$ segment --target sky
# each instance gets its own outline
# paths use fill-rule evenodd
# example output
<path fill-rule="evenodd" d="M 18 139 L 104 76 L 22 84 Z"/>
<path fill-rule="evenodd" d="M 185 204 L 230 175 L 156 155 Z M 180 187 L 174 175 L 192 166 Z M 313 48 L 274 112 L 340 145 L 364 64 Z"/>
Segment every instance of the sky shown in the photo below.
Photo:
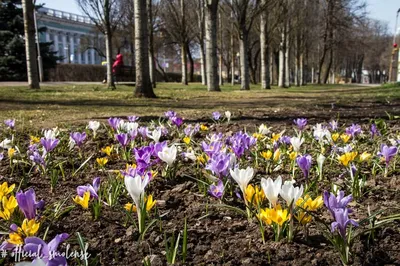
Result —
<path fill-rule="evenodd" d="M 368 6 L 367 11 L 369 12 L 369 16 L 373 18 L 385 21 L 389 23 L 389 31 L 392 33 L 394 30 L 397 10 L 400 8 L 400 0 L 366 0 Z M 46 4 L 46 7 L 77 14 L 82 14 L 78 7 L 75 0 L 37 0 L 37 2 L 41 2 Z M 400 25 L 400 18 L 399 23 Z"/>

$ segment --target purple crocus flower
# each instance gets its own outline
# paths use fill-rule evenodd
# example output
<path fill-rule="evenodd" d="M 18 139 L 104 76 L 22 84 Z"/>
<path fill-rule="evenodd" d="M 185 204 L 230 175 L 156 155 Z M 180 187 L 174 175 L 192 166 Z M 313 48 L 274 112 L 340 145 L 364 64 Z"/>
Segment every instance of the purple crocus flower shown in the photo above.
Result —
<path fill-rule="evenodd" d="M 8 119 L 4 121 L 5 124 L 8 128 L 13 129 L 15 126 L 15 119 Z"/>
<path fill-rule="evenodd" d="M 311 155 L 307 155 L 307 154 L 303 156 L 298 156 L 296 159 L 296 161 L 299 167 L 302 171 L 306 179 L 308 179 L 311 166 L 312 162 L 312 158 Z"/>
<path fill-rule="evenodd" d="M 66 233 L 62 233 L 55 236 L 55 238 L 48 243 L 48 244 L 41 239 L 37 237 L 27 237 L 25 240 L 24 251 L 31 255 L 35 257 L 34 262 L 38 260 L 42 260 L 46 266 L 62 266 L 67 265 L 67 261 L 65 257 L 61 255 L 61 253 L 57 251 L 59 244 L 66 240 L 70 236 Z"/>
<path fill-rule="evenodd" d="M 85 132 L 81 133 L 79 132 L 75 132 L 70 134 L 70 137 L 75 143 L 78 147 L 81 147 L 83 143 L 87 136 Z"/>
<path fill-rule="evenodd" d="M 282 136 L 279 138 L 279 142 L 283 144 L 290 145 L 291 143 L 291 137 L 289 136 Z"/>
<path fill-rule="evenodd" d="M 165 117 L 170 118 L 177 116 L 177 113 L 174 111 L 170 110 L 164 113 Z"/>
<path fill-rule="evenodd" d="M 359 226 L 359 224 L 353 220 L 348 218 L 348 214 L 349 212 L 347 208 L 341 209 L 343 208 L 339 208 L 334 210 L 334 217 L 336 221 L 331 224 L 331 229 L 332 233 L 337 229 L 339 233 L 343 239 L 346 239 L 346 229 L 349 224 L 351 224 L 354 226 Z"/>
<path fill-rule="evenodd" d="M 386 145 L 382 144 L 381 146 L 380 153 L 379 151 L 377 155 L 380 156 L 385 159 L 386 165 L 387 166 L 388 166 L 392 158 L 397 154 L 398 150 L 399 149 L 395 146 L 392 146 L 390 147 Z"/>
<path fill-rule="evenodd" d="M 183 119 L 182 118 L 178 116 L 175 116 L 170 118 L 171 122 L 179 128 L 183 123 Z"/>
<path fill-rule="evenodd" d="M 100 177 L 98 177 L 93 180 L 93 185 L 88 184 L 85 186 L 78 186 L 77 189 L 77 194 L 81 197 L 83 197 L 84 193 L 88 191 L 90 192 L 90 197 L 93 198 L 98 198 L 98 194 L 97 193 L 100 187 Z"/>
<path fill-rule="evenodd" d="M 212 113 L 212 116 L 214 120 L 218 121 L 220 119 L 221 115 L 218 111 L 216 111 Z"/>
<path fill-rule="evenodd" d="M 141 135 L 143 139 L 146 139 L 149 132 L 148 128 L 146 127 L 139 127 L 138 130 L 139 134 Z"/>
<path fill-rule="evenodd" d="M 212 142 L 208 145 L 207 143 L 203 141 L 202 144 L 203 151 L 210 157 L 211 157 L 215 154 L 220 152 L 222 148 L 223 144 L 222 143 L 218 141 L 214 142 Z"/>
<path fill-rule="evenodd" d="M 375 124 L 371 124 L 370 131 L 371 137 L 374 138 L 376 136 L 381 136 L 381 134 L 379 130 Z"/>
<path fill-rule="evenodd" d="M 308 122 L 306 118 L 299 118 L 294 120 L 294 124 L 297 126 L 300 131 L 303 131 L 305 128 Z"/>
<path fill-rule="evenodd" d="M 113 130 L 117 130 L 119 126 L 121 120 L 120 118 L 112 117 L 114 118 L 109 118 L 108 121 L 109 125 L 111 126 Z"/>
<path fill-rule="evenodd" d="M 41 138 L 40 142 L 41 142 L 42 145 L 46 152 L 46 153 L 50 153 L 59 143 L 59 140 L 57 139 L 51 139 Z"/>
<path fill-rule="evenodd" d="M 45 159 L 44 161 L 44 156 L 40 155 L 41 154 L 37 151 L 34 151 L 29 157 L 31 161 L 38 165 L 46 166 Z"/>
<path fill-rule="evenodd" d="M 2 153 L 0 153 L 0 161 L 2 161 L 4 157 L 4 154 Z"/>
<path fill-rule="evenodd" d="M 139 120 L 139 117 L 137 116 L 129 116 L 127 117 L 128 121 L 133 122 L 135 122 Z"/>
<path fill-rule="evenodd" d="M 356 124 L 352 124 L 350 127 L 346 128 L 346 134 L 351 135 L 353 138 L 358 135 L 362 133 L 362 130 L 360 125 Z"/>
<path fill-rule="evenodd" d="M 124 133 L 120 134 L 115 135 L 116 140 L 117 139 L 121 146 L 125 148 L 129 143 L 130 139 L 130 136 L 128 134 Z"/>
<path fill-rule="evenodd" d="M 329 122 L 329 124 L 331 128 L 332 131 L 336 131 L 338 128 L 338 122 L 335 120 L 331 120 L 333 121 Z"/>
<path fill-rule="evenodd" d="M 214 154 L 214 155 L 209 161 L 205 169 L 212 171 L 213 173 L 214 174 L 220 178 L 227 175 L 228 170 L 230 163 L 230 155 L 228 154 L 221 153 L 219 154 Z"/>
<path fill-rule="evenodd" d="M 218 199 L 221 199 L 223 195 L 224 189 L 224 185 L 222 181 L 223 180 L 219 180 L 216 186 L 215 184 L 210 185 L 208 192 L 210 195 Z"/>
<path fill-rule="evenodd" d="M 351 194 L 347 196 L 344 196 L 344 191 L 339 191 L 337 196 L 336 196 L 332 193 L 327 192 L 329 191 L 324 191 L 323 196 L 324 204 L 328 209 L 331 213 L 334 218 L 335 218 L 335 210 L 338 209 L 343 209 L 347 208 L 348 203 L 353 199 Z M 351 213 L 351 209 L 348 209 L 348 212 Z"/>
<path fill-rule="evenodd" d="M 38 202 L 37 203 L 36 198 L 35 191 L 31 188 L 25 192 L 21 191 L 16 194 L 16 199 L 18 203 L 18 205 L 20 209 L 24 214 L 27 219 L 30 220 L 35 218 L 37 209 L 42 209 L 44 206 L 44 201 L 42 200 Z"/>

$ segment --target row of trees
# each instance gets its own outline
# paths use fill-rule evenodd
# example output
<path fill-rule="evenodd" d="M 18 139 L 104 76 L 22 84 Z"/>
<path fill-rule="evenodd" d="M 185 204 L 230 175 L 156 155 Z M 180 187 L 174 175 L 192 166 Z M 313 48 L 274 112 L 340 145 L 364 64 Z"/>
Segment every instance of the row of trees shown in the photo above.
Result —
<path fill-rule="evenodd" d="M 219 91 L 223 81 L 222 72 L 234 83 L 236 72 L 240 77 L 242 91 L 250 89 L 250 83 L 261 83 L 262 88 L 269 89 L 272 84 L 277 84 L 281 87 L 288 87 L 293 84 L 301 86 L 311 81 L 321 84 L 329 82 L 339 74 L 349 79 L 355 77 L 360 80 L 363 67 L 378 71 L 387 70 L 386 58 L 390 52 L 390 38 L 386 25 L 366 17 L 365 4 L 360 0 L 76 0 L 82 11 L 94 21 L 99 31 L 106 36 L 106 47 L 107 61 L 112 62 L 113 50 L 113 43 L 126 38 L 133 49 L 137 85 L 136 94 L 140 96 L 154 97 L 155 71 L 165 74 L 157 55 L 161 52 L 173 58 L 179 56 L 182 68 L 182 83 L 186 84 L 193 79 L 194 58 L 199 58 L 201 63 L 202 84 L 207 85 L 209 91 Z M 109 86 L 113 86 L 111 75 L 111 62 L 108 67 L 108 76 Z"/>

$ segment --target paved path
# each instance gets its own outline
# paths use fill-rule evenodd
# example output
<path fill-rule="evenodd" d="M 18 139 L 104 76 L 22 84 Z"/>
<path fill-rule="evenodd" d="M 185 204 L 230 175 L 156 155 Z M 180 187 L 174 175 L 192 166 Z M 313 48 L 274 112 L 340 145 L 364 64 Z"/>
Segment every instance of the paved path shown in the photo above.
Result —
<path fill-rule="evenodd" d="M 41 83 L 41 86 L 56 86 L 75 85 L 102 85 L 102 83 L 100 82 L 45 82 Z M 19 87 L 28 86 L 28 83 L 26 82 L 0 82 L 0 87 Z M 120 82 L 116 84 L 119 85 L 133 85 L 136 83 L 132 82 Z"/>

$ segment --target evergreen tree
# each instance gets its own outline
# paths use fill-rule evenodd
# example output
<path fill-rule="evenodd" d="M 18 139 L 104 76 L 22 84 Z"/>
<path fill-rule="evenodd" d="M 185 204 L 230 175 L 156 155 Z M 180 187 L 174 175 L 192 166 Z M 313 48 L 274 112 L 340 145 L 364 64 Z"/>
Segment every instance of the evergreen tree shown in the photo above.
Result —
<path fill-rule="evenodd" d="M 26 61 L 25 50 L 24 33 L 23 14 L 21 4 L 21 0 L 4 0 L 0 2 L 0 81 L 23 81 L 27 80 Z M 45 76 L 46 77 L 47 70 L 55 67 L 56 61 L 62 59 L 62 58 L 56 56 L 56 53 L 51 51 L 50 47 L 52 43 L 45 42 L 47 43 L 40 43 L 40 47 Z M 39 29 L 39 33 L 44 32 L 48 29 L 43 27 Z"/>

